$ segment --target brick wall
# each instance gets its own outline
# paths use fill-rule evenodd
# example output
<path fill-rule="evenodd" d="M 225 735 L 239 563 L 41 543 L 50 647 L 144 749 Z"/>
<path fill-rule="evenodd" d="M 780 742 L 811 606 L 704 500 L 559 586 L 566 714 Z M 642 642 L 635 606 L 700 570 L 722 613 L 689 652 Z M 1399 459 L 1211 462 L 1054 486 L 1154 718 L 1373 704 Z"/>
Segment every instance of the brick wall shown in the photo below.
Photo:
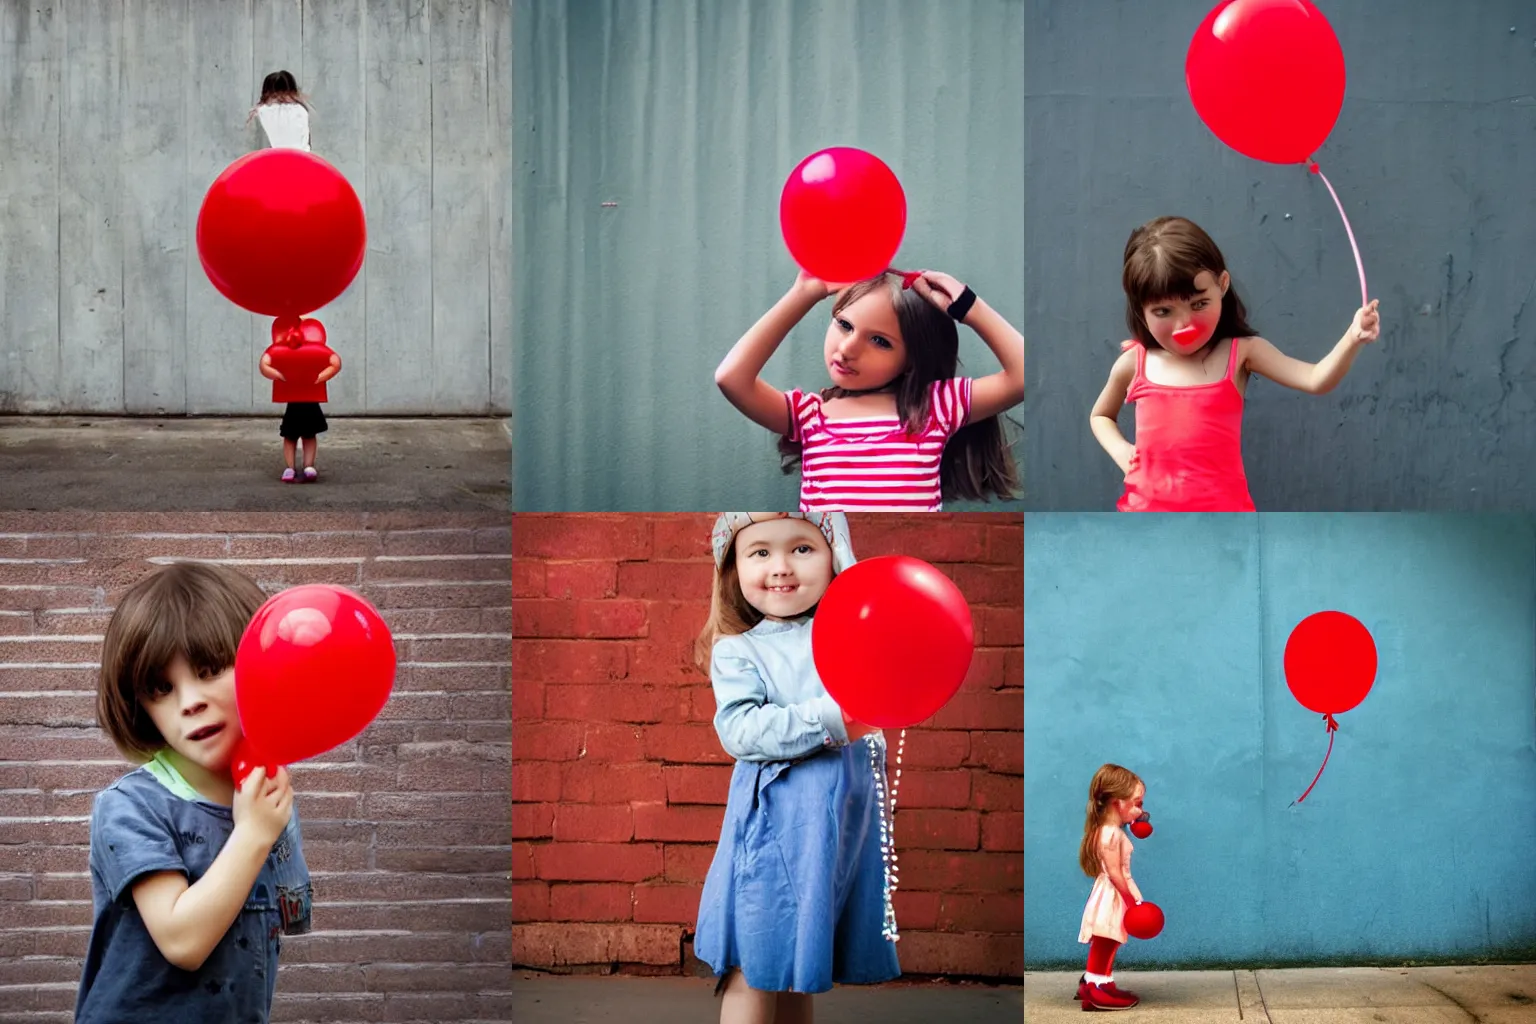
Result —
<path fill-rule="evenodd" d="M 156 563 L 187 558 L 224 561 L 248 573 L 270 592 L 309 581 L 346 585 L 375 603 L 393 631 L 400 663 L 394 693 L 378 719 L 357 741 L 292 769 L 315 891 L 314 934 L 285 941 L 274 1021 L 507 1021 L 510 1012 L 509 923 L 509 532 L 506 514 L 426 519 L 419 515 L 38 515 L 0 514 L 0 1022 L 69 1022 L 92 917 L 87 855 L 89 810 L 94 792 L 129 768 L 94 725 L 93 698 L 102 634 L 115 598 Z"/>
<path fill-rule="evenodd" d="M 715 707 L 709 679 L 692 666 L 691 643 L 707 617 L 713 569 L 708 538 L 714 515 L 515 515 L 513 531 L 513 959 L 517 965 L 547 968 L 611 965 L 642 974 L 698 970 L 690 942 L 703 880 L 717 842 L 731 767 L 711 725 Z M 970 676 L 953 701 L 931 721 L 909 731 L 895 824 L 903 872 L 896 905 L 904 973 L 1014 977 L 1022 976 L 1023 539 L 1020 514 L 850 515 L 854 552 L 861 558 L 901 552 L 934 563 L 960 586 L 972 608 L 978 645 Z"/>

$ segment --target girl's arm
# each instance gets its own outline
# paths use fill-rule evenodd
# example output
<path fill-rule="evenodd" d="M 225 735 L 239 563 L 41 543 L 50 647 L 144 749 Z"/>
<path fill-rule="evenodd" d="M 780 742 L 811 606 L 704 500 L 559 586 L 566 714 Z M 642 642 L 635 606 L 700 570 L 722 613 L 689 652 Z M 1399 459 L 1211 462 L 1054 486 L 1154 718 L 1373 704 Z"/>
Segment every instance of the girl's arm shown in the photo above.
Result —
<path fill-rule="evenodd" d="M 1022 334 L 978 296 L 962 321 L 976 332 L 1002 365 L 1002 371 L 972 380 L 969 422 L 978 422 L 1005 411 L 1023 401 L 1025 394 L 1025 344 Z M 921 296 L 947 314 L 950 305 L 965 291 L 965 285 L 950 275 L 932 271 L 924 271 L 911 283 Z"/>
<path fill-rule="evenodd" d="M 171 871 L 155 872 L 132 884 L 132 898 L 154 943 L 166 960 L 184 971 L 198 971 L 234 922 L 254 885 L 274 842 L 282 833 L 292 812 L 292 788 L 286 769 L 280 769 L 277 778 L 267 780 L 264 767 L 257 767 L 236 794 L 234 804 L 235 827 L 210 868 L 195 884 L 189 885 L 185 875 Z"/>
<path fill-rule="evenodd" d="M 788 434 L 791 424 L 785 394 L 759 378 L 760 372 L 790 331 L 812 308 L 829 294 L 827 285 L 801 272 L 792 288 L 739 339 L 715 372 L 715 382 L 730 403 L 753 421 L 777 434 Z"/>
<path fill-rule="evenodd" d="M 271 380 L 278 381 L 286 380 L 286 376 L 276 369 L 271 360 L 270 353 L 264 353 L 259 366 L 260 371 L 263 376 Z"/>
<path fill-rule="evenodd" d="M 341 366 L 341 361 L 339 355 L 333 353 L 331 357 L 329 366 L 318 375 L 316 380 L 316 384 L 322 384 L 335 377 L 340 372 Z"/>
<path fill-rule="evenodd" d="M 788 760 L 809 754 L 821 748 L 846 745 L 850 740 L 840 708 L 828 694 L 790 705 L 776 705 L 768 701 L 767 687 L 752 660 L 720 649 L 728 639 L 717 642 L 711 665 L 711 679 L 717 703 L 714 725 L 725 751 L 740 761 Z"/>
<path fill-rule="evenodd" d="M 1127 906 L 1140 901 L 1140 894 L 1129 874 L 1127 852 L 1123 838 L 1118 831 L 1111 831 L 1101 838 L 1099 852 L 1101 861 L 1111 883 L 1119 893 Z"/>
<path fill-rule="evenodd" d="M 1310 394 L 1324 394 L 1334 389 L 1348 373 L 1361 347 L 1379 338 L 1378 300 L 1372 300 L 1369 305 L 1358 310 L 1350 327 L 1328 355 L 1320 363 L 1312 364 L 1287 356 L 1265 339 L 1256 337 L 1243 342 L 1245 363 L 1250 371 L 1284 386 Z"/>
<path fill-rule="evenodd" d="M 1117 417 L 1124 404 L 1135 370 L 1135 351 L 1131 349 L 1123 352 L 1113 365 L 1107 382 L 1090 412 L 1090 428 L 1096 439 L 1125 475 L 1130 472 L 1130 461 L 1135 452 L 1135 446 L 1126 440 L 1118 424 Z"/>

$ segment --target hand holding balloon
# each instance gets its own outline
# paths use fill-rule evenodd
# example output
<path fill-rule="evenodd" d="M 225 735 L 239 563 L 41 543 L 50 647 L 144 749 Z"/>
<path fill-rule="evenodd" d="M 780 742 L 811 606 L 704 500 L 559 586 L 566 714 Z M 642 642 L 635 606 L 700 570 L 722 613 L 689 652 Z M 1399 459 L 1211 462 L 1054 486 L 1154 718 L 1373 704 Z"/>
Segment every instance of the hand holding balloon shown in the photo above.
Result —
<path fill-rule="evenodd" d="M 1369 304 L 1357 310 L 1349 332 L 1349 338 L 1352 343 L 1362 345 L 1376 341 L 1380 335 L 1379 300 L 1372 300 Z"/>
<path fill-rule="evenodd" d="M 275 777 L 279 766 L 270 763 L 266 763 L 247 738 L 242 737 L 234 749 L 230 764 L 231 777 L 236 789 L 240 787 L 247 776 L 258 767 L 264 767 L 267 777 Z"/>
<path fill-rule="evenodd" d="M 248 830 L 253 840 L 265 848 L 270 848 L 282 834 L 291 817 L 293 795 L 291 779 L 286 769 L 279 768 L 274 776 L 269 777 L 264 766 L 256 765 L 243 785 L 238 786 L 232 805 L 232 816 L 237 830 Z"/>
<path fill-rule="evenodd" d="M 1127 933 L 1136 938 L 1146 940 L 1154 938 L 1162 931 L 1165 922 L 1163 913 L 1157 905 L 1148 901 L 1139 901 L 1126 909 L 1124 924 Z"/>

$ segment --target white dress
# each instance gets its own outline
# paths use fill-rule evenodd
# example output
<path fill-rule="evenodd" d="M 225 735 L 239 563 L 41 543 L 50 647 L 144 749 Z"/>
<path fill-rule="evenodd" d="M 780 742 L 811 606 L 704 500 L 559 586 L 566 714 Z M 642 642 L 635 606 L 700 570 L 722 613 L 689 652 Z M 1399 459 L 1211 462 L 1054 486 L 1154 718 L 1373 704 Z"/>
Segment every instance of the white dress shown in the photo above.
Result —
<path fill-rule="evenodd" d="M 302 103 L 280 102 L 261 105 L 256 108 L 256 114 L 272 148 L 292 148 L 310 152 L 309 111 Z"/>

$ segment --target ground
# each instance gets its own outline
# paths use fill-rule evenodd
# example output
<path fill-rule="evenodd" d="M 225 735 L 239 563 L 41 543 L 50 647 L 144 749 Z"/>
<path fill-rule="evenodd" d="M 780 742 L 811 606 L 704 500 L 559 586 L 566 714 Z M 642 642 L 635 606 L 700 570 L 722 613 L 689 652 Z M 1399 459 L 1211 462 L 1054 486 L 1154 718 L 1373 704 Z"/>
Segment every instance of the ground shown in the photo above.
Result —
<path fill-rule="evenodd" d="M 317 484 L 285 484 L 278 481 L 284 465 L 276 415 L 269 418 L 176 418 L 0 417 L 0 510 L 192 511 L 197 510 L 257 511 L 427 509 L 446 512 L 510 507 L 510 436 L 506 421 L 489 418 L 377 419 L 329 417 L 329 430 L 320 437 Z"/>

